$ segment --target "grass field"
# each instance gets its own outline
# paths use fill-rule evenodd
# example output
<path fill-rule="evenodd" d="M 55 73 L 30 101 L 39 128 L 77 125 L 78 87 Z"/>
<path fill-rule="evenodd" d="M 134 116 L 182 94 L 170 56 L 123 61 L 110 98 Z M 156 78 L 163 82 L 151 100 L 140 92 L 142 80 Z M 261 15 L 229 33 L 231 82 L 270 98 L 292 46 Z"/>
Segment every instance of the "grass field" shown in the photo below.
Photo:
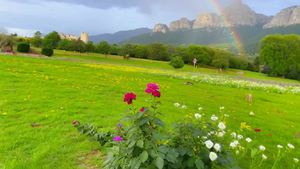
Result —
<path fill-rule="evenodd" d="M 190 77 L 203 75 L 208 76 L 221 76 L 226 79 L 234 80 L 241 79 L 246 81 L 272 85 L 296 86 L 300 85 L 298 81 L 269 77 L 258 73 L 236 70 L 230 70 L 223 72 L 209 68 L 195 68 L 188 66 L 181 70 L 174 70 L 165 62 L 150 61 L 137 59 L 125 60 L 117 56 L 105 56 L 97 54 L 79 54 L 60 51 L 56 51 L 56 56 L 49 58 L 37 58 L 18 56 L 0 56 L 0 169 L 60 169 L 95 168 L 100 166 L 102 157 L 101 149 L 97 143 L 89 140 L 84 136 L 79 135 L 70 122 L 76 120 L 92 123 L 99 127 L 107 128 L 115 125 L 125 114 L 126 106 L 122 101 L 123 94 L 128 91 L 135 91 L 138 96 L 137 104 L 141 106 L 144 100 L 140 98 L 145 95 L 143 90 L 148 82 L 156 82 L 161 86 L 163 119 L 170 125 L 177 120 L 201 106 L 207 115 L 216 114 L 220 106 L 224 106 L 226 111 L 231 117 L 232 128 L 238 128 L 241 122 L 246 122 L 254 128 L 261 128 L 263 132 L 257 135 L 253 132 L 251 137 L 256 138 L 257 142 L 265 145 L 269 153 L 276 150 L 276 144 L 294 143 L 296 150 L 293 155 L 299 158 L 300 154 L 300 94 L 287 92 L 282 93 L 267 91 L 263 88 L 239 87 L 219 83 L 215 85 L 201 81 L 195 81 Z M 172 105 L 176 102 L 187 105 L 188 109 L 184 112 L 179 110 Z M 245 101 L 245 97 L 249 92 L 254 96 L 254 104 L 249 104 Z M 251 111 L 255 112 L 256 116 L 248 116 Z M 188 81 L 192 81 L 193 85 L 184 85 Z"/>

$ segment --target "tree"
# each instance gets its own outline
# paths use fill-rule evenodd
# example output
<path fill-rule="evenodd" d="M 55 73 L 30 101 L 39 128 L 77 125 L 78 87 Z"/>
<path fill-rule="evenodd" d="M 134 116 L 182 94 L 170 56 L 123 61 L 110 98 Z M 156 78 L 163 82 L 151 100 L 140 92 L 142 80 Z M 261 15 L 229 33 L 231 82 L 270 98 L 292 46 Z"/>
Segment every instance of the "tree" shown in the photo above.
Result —
<path fill-rule="evenodd" d="M 272 76 L 279 76 L 297 79 L 300 80 L 299 76 L 300 72 L 300 36 L 298 35 L 269 35 L 264 38 L 261 42 L 260 58 L 259 59 L 261 63 L 268 66 L 269 68 L 268 74 Z"/>
<path fill-rule="evenodd" d="M 95 47 L 92 41 L 89 41 L 85 46 L 87 52 L 95 52 Z"/>
<path fill-rule="evenodd" d="M 106 41 L 101 41 L 100 43 L 96 45 L 96 52 L 107 55 L 108 53 L 109 55 L 110 48 L 110 44 Z"/>
<path fill-rule="evenodd" d="M 36 31 L 38 32 L 35 32 L 34 36 L 31 40 L 31 44 L 36 47 L 41 47 L 43 42 L 42 37 L 42 35 L 40 31 Z"/>
<path fill-rule="evenodd" d="M 6 52 L 12 52 L 13 50 L 14 41 L 12 37 L 4 34 L 0 34 L 0 47 L 1 51 Z"/>
<path fill-rule="evenodd" d="M 59 34 L 56 32 L 54 31 L 50 33 L 45 36 L 43 42 L 43 47 L 46 48 L 56 49 L 61 39 Z"/>
<path fill-rule="evenodd" d="M 206 65 L 207 65 L 211 64 L 212 60 L 212 57 L 213 53 L 209 48 L 200 46 L 193 45 L 188 47 L 188 53 L 190 60 L 191 58 L 190 62 L 192 62 L 192 59 L 195 58 L 197 59 L 199 63 Z"/>
<path fill-rule="evenodd" d="M 148 59 L 159 60 L 166 61 L 170 60 L 167 48 L 165 45 L 158 43 L 154 43 L 149 45 L 148 46 L 148 53 L 149 51 Z"/>

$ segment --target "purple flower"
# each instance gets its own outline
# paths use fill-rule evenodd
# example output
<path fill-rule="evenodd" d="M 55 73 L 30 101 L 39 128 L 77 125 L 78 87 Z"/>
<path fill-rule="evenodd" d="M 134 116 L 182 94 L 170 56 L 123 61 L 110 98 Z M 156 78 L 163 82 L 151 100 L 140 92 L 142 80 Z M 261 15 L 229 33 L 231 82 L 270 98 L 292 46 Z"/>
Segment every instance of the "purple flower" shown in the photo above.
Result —
<path fill-rule="evenodd" d="M 118 126 L 120 128 L 122 128 L 123 124 L 121 123 L 119 123 Z"/>
<path fill-rule="evenodd" d="M 116 136 L 112 139 L 114 140 L 112 141 L 119 142 L 123 141 L 123 138 L 120 136 Z"/>

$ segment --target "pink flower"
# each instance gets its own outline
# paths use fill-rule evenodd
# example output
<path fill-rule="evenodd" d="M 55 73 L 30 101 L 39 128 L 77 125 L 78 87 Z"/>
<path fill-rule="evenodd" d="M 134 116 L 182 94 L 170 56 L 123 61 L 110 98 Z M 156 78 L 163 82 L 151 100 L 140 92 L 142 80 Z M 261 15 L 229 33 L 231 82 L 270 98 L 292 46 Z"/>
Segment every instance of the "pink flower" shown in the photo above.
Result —
<path fill-rule="evenodd" d="M 112 139 L 114 140 L 112 141 L 119 142 L 123 141 L 123 138 L 120 136 L 116 136 Z"/>
<path fill-rule="evenodd" d="M 136 100 L 136 95 L 135 94 L 131 92 L 132 93 L 126 93 L 124 96 L 124 102 L 127 102 L 127 104 L 132 104 L 132 101 L 135 100 Z"/>
<path fill-rule="evenodd" d="M 160 97 L 159 87 L 158 84 L 154 83 L 149 83 L 148 82 L 147 87 L 145 91 L 146 93 L 151 94 L 155 97 Z"/>

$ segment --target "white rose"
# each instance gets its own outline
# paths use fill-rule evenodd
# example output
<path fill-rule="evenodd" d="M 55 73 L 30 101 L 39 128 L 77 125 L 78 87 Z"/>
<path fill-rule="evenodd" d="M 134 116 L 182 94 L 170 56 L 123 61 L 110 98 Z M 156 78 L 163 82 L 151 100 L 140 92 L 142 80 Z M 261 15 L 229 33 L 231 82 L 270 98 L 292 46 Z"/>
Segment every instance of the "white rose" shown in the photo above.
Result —
<path fill-rule="evenodd" d="M 207 148 L 210 149 L 214 146 L 214 143 L 210 140 L 208 140 L 204 142 Z"/>
<path fill-rule="evenodd" d="M 210 152 L 209 157 L 211 161 L 215 161 L 218 157 L 216 153 L 214 152 Z"/>
<path fill-rule="evenodd" d="M 221 150 L 221 145 L 217 143 L 214 145 L 214 149 L 218 152 L 222 151 Z"/>
<path fill-rule="evenodd" d="M 218 125 L 219 129 L 224 130 L 226 129 L 226 126 L 224 122 L 220 122 Z"/>

